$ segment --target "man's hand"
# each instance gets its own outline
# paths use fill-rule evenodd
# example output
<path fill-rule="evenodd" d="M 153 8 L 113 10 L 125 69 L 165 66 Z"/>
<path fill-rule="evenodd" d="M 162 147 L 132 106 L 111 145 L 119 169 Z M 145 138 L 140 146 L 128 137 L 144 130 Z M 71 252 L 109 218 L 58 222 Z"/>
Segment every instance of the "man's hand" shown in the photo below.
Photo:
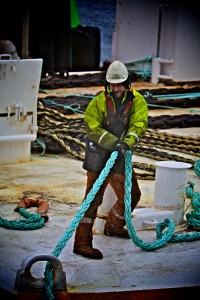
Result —
<path fill-rule="evenodd" d="M 120 141 L 117 141 L 114 145 L 113 149 L 114 151 L 118 151 L 118 153 L 120 156 L 124 156 L 126 152 L 127 151 L 129 150 L 129 146 L 125 143 Z"/>

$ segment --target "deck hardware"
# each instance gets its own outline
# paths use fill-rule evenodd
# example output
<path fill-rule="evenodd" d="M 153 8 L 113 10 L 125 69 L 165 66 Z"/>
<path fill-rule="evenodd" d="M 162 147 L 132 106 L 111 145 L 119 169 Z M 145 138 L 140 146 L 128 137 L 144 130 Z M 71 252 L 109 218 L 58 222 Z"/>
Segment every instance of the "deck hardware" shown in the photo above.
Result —
<path fill-rule="evenodd" d="M 53 266 L 54 276 L 53 278 L 55 290 L 63 291 L 67 291 L 66 280 L 66 276 L 64 271 L 63 270 L 60 260 L 53 255 L 49 254 L 35 253 L 36 252 L 32 253 L 31 253 L 27 256 L 25 258 L 22 262 L 20 267 L 17 272 L 15 282 L 15 289 L 22 292 L 23 291 L 31 291 L 35 290 L 40 291 L 45 291 L 45 278 L 38 278 L 34 277 L 31 273 L 31 267 L 32 267 L 34 263 L 41 261 L 46 261 L 51 262 Z"/>

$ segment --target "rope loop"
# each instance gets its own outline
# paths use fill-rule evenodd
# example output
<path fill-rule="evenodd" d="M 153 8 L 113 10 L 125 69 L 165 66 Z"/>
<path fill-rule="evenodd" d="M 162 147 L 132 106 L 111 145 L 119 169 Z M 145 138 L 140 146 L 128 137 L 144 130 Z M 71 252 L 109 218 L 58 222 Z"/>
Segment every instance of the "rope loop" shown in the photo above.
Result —
<path fill-rule="evenodd" d="M 27 230 L 33 230 L 38 229 L 44 226 L 45 221 L 43 217 L 42 217 L 38 214 L 34 214 L 27 212 L 24 208 L 20 207 L 18 211 L 25 219 L 21 219 L 17 220 L 9 221 L 0 217 L 0 226 L 8 229 Z"/>

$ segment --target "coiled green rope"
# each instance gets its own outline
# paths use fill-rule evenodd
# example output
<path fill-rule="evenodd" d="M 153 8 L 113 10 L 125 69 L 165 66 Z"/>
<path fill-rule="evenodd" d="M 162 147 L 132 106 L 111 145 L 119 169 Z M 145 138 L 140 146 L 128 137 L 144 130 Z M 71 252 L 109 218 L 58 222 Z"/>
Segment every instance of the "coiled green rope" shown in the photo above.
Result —
<path fill-rule="evenodd" d="M 38 229 L 44 226 L 45 220 L 38 214 L 33 214 L 26 211 L 25 208 L 20 207 L 18 211 L 25 219 L 21 219 L 17 220 L 9 221 L 5 219 L 0 217 L 0 226 L 8 229 L 27 230 L 33 230 Z"/>
<path fill-rule="evenodd" d="M 160 239 L 153 243 L 152 244 L 148 243 L 144 243 L 137 235 L 132 223 L 131 201 L 131 196 L 130 198 L 132 185 L 131 183 L 132 173 L 132 154 L 130 151 L 126 153 L 126 166 L 125 173 L 126 177 L 125 186 L 125 196 L 124 200 L 125 204 L 125 212 L 124 216 L 126 221 L 126 225 L 128 230 L 129 235 L 136 246 L 140 247 L 141 249 L 150 251 L 153 250 L 157 249 L 163 246 L 168 242 L 169 242 L 173 234 L 175 226 L 173 221 L 169 219 L 165 219 L 165 227 L 168 227 L 168 230 L 164 233 Z"/>
<path fill-rule="evenodd" d="M 137 235 L 135 231 L 132 223 L 131 202 L 131 189 L 132 167 L 132 151 L 127 151 L 125 159 L 126 159 L 126 166 L 125 173 L 126 177 L 125 186 L 125 212 L 124 214 L 128 231 L 131 238 L 135 245 L 139 247 L 144 250 L 151 251 L 162 247 L 168 242 L 192 241 L 200 239 L 200 233 L 188 234 L 184 234 L 180 235 L 174 234 L 175 225 L 173 221 L 168 218 L 156 226 L 156 230 L 157 240 L 153 243 L 147 243 L 142 241 Z M 85 200 L 82 204 L 79 210 L 76 214 L 69 227 L 52 253 L 54 256 L 58 257 L 62 250 L 65 246 L 67 242 L 70 238 L 84 215 L 90 204 L 93 200 L 100 187 L 109 173 L 118 155 L 117 151 L 114 151 L 111 155 L 110 159 L 107 162 L 105 167 L 102 171 Z M 53 292 L 53 273 L 52 264 L 49 262 L 47 262 L 45 272 L 45 278 L 46 296 L 51 300 L 55 299 Z M 165 231 L 163 230 L 169 228 Z"/>
<path fill-rule="evenodd" d="M 190 182 L 188 182 L 188 184 L 186 188 L 186 195 L 191 198 L 191 203 L 193 210 L 190 212 L 186 214 L 186 218 L 189 225 L 195 228 L 200 228 L 200 194 L 194 191 L 194 183 Z M 194 170 L 196 174 L 200 177 L 200 159 L 196 161 L 194 165 Z"/>
<path fill-rule="evenodd" d="M 152 243 L 144 243 L 137 235 L 135 231 L 132 223 L 131 206 L 131 201 L 130 197 L 131 191 L 131 187 L 132 165 L 132 154 L 127 152 L 126 157 L 126 168 L 125 173 L 126 171 L 125 202 L 125 218 L 127 227 L 129 234 L 135 245 L 139 247 L 144 250 L 151 251 L 162 247 L 168 242 L 185 242 L 192 241 L 200 239 L 200 232 L 189 234 L 179 234 L 181 235 L 174 234 L 175 225 L 173 221 L 168 218 L 164 220 L 164 222 L 157 224 L 156 228 L 156 232 L 157 240 L 151 244 Z M 200 205 L 200 202 L 198 198 L 198 205 Z M 169 228 L 165 231 L 163 230 Z M 200 216 L 198 213 L 198 217 Z M 196 197 L 196 192 L 195 195 Z"/>
<path fill-rule="evenodd" d="M 186 214 L 186 218 L 189 225 L 195 227 L 196 229 L 196 227 L 200 228 L 200 195 L 196 192 L 194 192 L 194 183 L 190 182 L 188 182 L 188 186 L 186 188 L 186 195 L 191 198 L 191 204 L 194 209 L 190 212 Z"/>

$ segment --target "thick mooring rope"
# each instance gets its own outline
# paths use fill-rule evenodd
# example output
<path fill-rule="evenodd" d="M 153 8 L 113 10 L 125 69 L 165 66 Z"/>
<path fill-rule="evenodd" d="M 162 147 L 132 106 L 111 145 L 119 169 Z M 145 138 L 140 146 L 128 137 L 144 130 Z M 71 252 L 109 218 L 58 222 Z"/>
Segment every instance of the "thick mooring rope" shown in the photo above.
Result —
<path fill-rule="evenodd" d="M 126 177 L 125 184 L 125 211 L 124 215 L 126 222 L 127 228 L 130 236 L 134 244 L 142 249 L 147 251 L 151 251 L 163 247 L 168 242 L 185 242 L 192 241 L 200 239 L 200 232 L 195 233 L 191 234 L 182 234 L 180 235 L 174 234 L 175 225 L 173 221 L 168 218 L 163 221 L 156 226 L 156 232 L 157 240 L 152 243 L 143 242 L 137 235 L 132 222 L 131 201 L 131 194 L 132 162 L 132 151 L 127 151 L 125 159 L 126 159 L 126 165 L 125 173 Z M 118 155 L 117 151 L 114 151 L 111 155 L 110 159 L 107 162 L 105 167 L 100 174 L 98 178 L 92 188 L 87 197 L 76 214 L 69 227 L 52 253 L 57 258 L 77 227 L 84 215 L 90 204 L 93 200 L 100 187 L 106 178 L 115 162 Z M 47 297 L 51 300 L 55 299 L 53 292 L 53 270 L 51 262 L 47 262 L 45 272 L 45 279 L 46 293 Z"/>
<path fill-rule="evenodd" d="M 188 186 L 186 188 L 186 195 L 191 198 L 191 202 L 193 209 L 192 211 L 186 214 L 187 224 L 195 228 L 200 228 L 200 194 L 194 191 L 194 185 L 192 182 L 188 182 Z"/>
<path fill-rule="evenodd" d="M 200 177 L 200 159 L 196 161 L 194 165 L 194 170 L 196 174 Z"/>
<path fill-rule="evenodd" d="M 25 208 L 21 207 L 18 211 L 25 219 L 14 220 L 10 221 L 6 219 L 0 217 L 0 227 L 3 227 L 8 229 L 23 230 L 33 230 L 38 229 L 44 226 L 45 222 L 44 218 L 39 214 L 33 214 L 26 211 Z"/>
<path fill-rule="evenodd" d="M 168 218 L 164 220 L 164 222 L 157 224 L 156 228 L 156 232 L 157 240 L 152 243 L 144 243 L 137 235 L 132 222 L 131 205 L 131 188 L 132 166 L 132 154 L 129 150 L 126 155 L 126 168 L 125 173 L 126 171 L 125 202 L 125 218 L 128 231 L 131 238 L 135 245 L 139 247 L 144 250 L 151 251 L 162 247 L 168 242 L 185 242 L 192 241 L 200 239 L 200 232 L 189 234 L 182 234 L 180 235 L 174 234 L 175 225 L 173 221 Z M 165 231 L 162 231 L 166 228 L 169 228 Z"/>
<path fill-rule="evenodd" d="M 110 170 L 113 166 L 118 155 L 117 151 L 114 151 L 111 155 L 110 159 L 107 162 L 104 168 L 88 194 L 85 200 L 82 204 L 68 228 L 55 248 L 52 253 L 55 257 L 58 257 L 62 250 L 66 245 L 67 242 L 71 237 L 74 231 L 75 231 L 84 215 L 90 204 L 93 200 L 100 187 L 109 174 Z M 50 300 L 54 300 L 55 298 L 53 294 L 53 270 L 51 262 L 47 262 L 45 272 L 45 282 L 46 292 L 47 298 L 48 296 Z"/>

